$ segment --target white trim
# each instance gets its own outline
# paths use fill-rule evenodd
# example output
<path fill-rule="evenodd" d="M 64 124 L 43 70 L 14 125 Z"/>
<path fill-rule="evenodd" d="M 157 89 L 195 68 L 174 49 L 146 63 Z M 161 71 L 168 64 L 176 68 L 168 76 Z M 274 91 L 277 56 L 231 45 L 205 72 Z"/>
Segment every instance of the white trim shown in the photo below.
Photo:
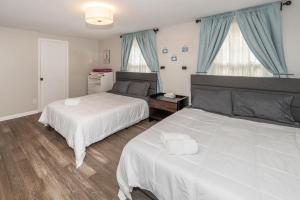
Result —
<path fill-rule="evenodd" d="M 35 114 L 39 113 L 39 111 L 37 110 L 33 110 L 35 111 L 32 111 L 21 113 L 16 114 L 2 117 L 0 117 L 0 122 L 3 121 L 9 120 L 22 117 Z"/>
<path fill-rule="evenodd" d="M 40 84 L 41 72 L 41 41 L 50 41 L 62 43 L 67 45 L 67 59 L 66 76 L 66 98 L 69 98 L 69 42 L 67 41 L 59 40 L 44 38 L 38 38 L 38 74 L 37 82 L 38 86 L 38 111 L 42 111 L 41 106 L 41 88 Z"/>

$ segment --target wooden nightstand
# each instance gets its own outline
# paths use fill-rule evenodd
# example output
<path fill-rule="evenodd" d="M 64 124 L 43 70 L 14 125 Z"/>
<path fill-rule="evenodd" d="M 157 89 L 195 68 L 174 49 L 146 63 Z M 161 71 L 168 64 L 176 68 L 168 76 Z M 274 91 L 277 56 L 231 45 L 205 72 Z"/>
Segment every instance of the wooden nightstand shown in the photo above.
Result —
<path fill-rule="evenodd" d="M 174 98 L 170 98 L 164 97 L 164 93 L 159 93 L 150 96 L 149 105 L 150 109 L 150 113 L 149 120 L 159 120 L 163 119 L 168 116 L 189 105 L 189 98 L 186 96 L 176 95 L 176 97 Z"/>

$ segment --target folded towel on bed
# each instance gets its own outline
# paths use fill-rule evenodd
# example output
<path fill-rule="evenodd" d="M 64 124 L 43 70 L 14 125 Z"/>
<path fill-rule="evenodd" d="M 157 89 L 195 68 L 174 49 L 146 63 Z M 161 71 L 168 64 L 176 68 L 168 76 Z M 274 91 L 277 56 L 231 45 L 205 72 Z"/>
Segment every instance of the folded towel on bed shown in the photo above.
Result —
<path fill-rule="evenodd" d="M 189 155 L 194 154 L 198 152 L 198 145 L 196 141 L 192 139 L 189 135 L 177 133 L 162 133 L 160 137 L 161 140 L 169 154 L 174 155 Z"/>
<path fill-rule="evenodd" d="M 196 141 L 192 139 L 187 139 L 183 140 L 168 140 L 164 145 L 168 152 L 168 154 L 175 155 L 189 155 L 196 154 L 198 151 L 198 145 Z"/>
<path fill-rule="evenodd" d="M 68 106 L 76 106 L 80 104 L 81 100 L 78 98 L 70 98 L 65 100 L 65 105 Z"/>
<path fill-rule="evenodd" d="M 180 140 L 191 139 L 189 135 L 177 133 L 168 133 L 165 132 L 161 133 L 161 134 L 160 138 L 163 144 L 164 143 L 165 145 L 166 141 L 173 140 Z"/>

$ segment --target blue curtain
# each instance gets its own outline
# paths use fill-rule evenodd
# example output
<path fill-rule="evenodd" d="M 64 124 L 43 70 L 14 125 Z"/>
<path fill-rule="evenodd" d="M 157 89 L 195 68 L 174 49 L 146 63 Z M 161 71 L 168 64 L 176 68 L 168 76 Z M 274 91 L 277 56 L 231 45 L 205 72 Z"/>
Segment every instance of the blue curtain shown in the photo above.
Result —
<path fill-rule="evenodd" d="M 149 30 L 147 30 L 134 33 L 135 37 L 140 48 L 146 63 L 149 68 L 152 72 L 156 72 L 158 76 L 158 89 L 157 87 L 158 92 L 161 92 L 162 90 L 162 83 L 159 72 L 159 64 L 157 52 L 156 43 L 156 35 L 153 29 Z"/>
<path fill-rule="evenodd" d="M 130 33 L 132 34 L 128 34 L 122 35 L 122 41 L 121 58 L 121 71 L 127 71 L 128 67 L 128 62 L 132 46 L 134 38 L 134 34 Z"/>
<path fill-rule="evenodd" d="M 280 7 L 280 2 L 270 4 L 252 8 L 237 11 L 236 16 L 238 24 L 245 39 L 249 47 L 254 54 L 257 58 L 269 71 L 275 75 L 288 74 L 288 70 L 286 64 L 283 47 L 282 24 L 281 14 Z"/>
<path fill-rule="evenodd" d="M 201 21 L 200 33 L 199 52 L 197 70 L 198 73 L 206 73 L 210 67 L 221 47 L 229 31 L 233 18 L 233 13 L 226 13 L 226 14 L 202 18 Z"/>

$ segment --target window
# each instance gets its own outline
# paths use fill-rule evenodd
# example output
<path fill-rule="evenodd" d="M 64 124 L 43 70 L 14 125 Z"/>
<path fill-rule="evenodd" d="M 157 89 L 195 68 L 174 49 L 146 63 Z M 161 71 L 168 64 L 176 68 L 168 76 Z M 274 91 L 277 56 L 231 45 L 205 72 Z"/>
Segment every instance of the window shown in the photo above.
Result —
<path fill-rule="evenodd" d="M 128 63 L 128 71 L 133 72 L 151 72 L 145 61 L 139 46 L 137 41 L 138 40 L 134 39 L 131 50 Z"/>
<path fill-rule="evenodd" d="M 236 20 L 234 20 L 231 26 L 228 34 L 208 73 L 209 75 L 240 76 L 265 77 L 273 76 L 257 59 L 251 51 L 248 46 L 241 32 Z"/>

